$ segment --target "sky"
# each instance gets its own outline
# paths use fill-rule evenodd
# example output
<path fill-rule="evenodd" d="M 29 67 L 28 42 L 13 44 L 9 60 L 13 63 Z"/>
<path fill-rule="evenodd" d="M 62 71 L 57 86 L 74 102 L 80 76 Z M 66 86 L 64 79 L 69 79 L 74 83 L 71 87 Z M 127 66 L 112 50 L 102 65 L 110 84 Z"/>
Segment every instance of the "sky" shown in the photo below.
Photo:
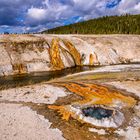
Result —
<path fill-rule="evenodd" d="M 56 27 L 70 24 L 74 23 L 104 16 L 108 15 L 122 15 L 127 13 L 130 14 L 140 14 L 140 0 L 0 0 L 0 33 L 6 32 L 13 33 L 39 32 L 45 30 Z"/>

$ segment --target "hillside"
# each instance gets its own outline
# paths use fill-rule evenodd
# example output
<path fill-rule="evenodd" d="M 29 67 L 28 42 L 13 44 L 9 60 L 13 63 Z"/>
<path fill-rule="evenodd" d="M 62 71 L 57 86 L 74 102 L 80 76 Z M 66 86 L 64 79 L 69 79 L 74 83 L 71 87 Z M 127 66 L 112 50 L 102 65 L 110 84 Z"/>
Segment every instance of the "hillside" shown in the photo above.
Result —
<path fill-rule="evenodd" d="M 65 26 L 63 26 L 52 29 L 47 30 L 42 32 L 42 33 L 53 34 L 140 34 L 140 15 L 125 15 L 121 16 L 112 16 L 108 17 L 108 16 L 95 19 L 90 20 L 88 21 L 80 22 L 78 23 Z"/>

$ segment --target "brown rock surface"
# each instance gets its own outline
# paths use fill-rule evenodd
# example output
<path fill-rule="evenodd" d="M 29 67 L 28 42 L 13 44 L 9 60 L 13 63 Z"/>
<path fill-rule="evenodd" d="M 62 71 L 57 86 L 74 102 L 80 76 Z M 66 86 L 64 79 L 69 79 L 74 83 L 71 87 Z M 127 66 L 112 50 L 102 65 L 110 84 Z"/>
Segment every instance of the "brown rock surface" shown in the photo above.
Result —
<path fill-rule="evenodd" d="M 25 73 L 44 71 L 59 70 L 66 68 L 75 66 L 88 65 L 104 65 L 134 63 L 140 63 L 140 35 L 45 35 L 37 34 L 35 35 L 0 35 L 0 74 L 1 76 L 5 75 L 9 75 Z"/>

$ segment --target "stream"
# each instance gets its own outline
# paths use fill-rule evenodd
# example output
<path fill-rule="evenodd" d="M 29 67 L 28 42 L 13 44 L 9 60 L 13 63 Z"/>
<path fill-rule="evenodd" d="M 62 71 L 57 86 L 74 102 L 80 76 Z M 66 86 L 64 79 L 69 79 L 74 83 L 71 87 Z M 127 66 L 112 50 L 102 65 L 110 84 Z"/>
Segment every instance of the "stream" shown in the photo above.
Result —
<path fill-rule="evenodd" d="M 58 82 L 60 78 L 60 81 L 64 79 L 65 80 L 71 79 L 74 80 L 88 80 L 93 79 L 91 80 L 103 79 L 120 78 L 120 77 L 124 78 L 131 77 L 139 78 L 140 76 L 140 65 L 138 64 L 131 64 L 129 65 L 121 65 L 103 66 L 91 66 L 82 66 L 69 68 L 62 70 L 57 71 L 41 72 L 33 73 L 29 74 L 17 75 L 10 76 L 0 77 L 0 90 L 11 88 L 19 87 L 29 85 L 31 85 L 43 82 L 54 81 L 58 79 Z M 68 79 L 67 77 L 68 75 Z"/>

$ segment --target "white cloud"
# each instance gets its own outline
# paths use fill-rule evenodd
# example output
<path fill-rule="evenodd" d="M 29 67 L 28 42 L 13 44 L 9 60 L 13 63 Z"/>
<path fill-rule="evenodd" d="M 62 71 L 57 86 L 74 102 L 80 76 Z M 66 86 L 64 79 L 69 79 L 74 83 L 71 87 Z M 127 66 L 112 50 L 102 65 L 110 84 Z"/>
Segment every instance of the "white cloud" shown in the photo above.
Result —
<path fill-rule="evenodd" d="M 46 17 L 47 10 L 45 9 L 36 8 L 32 7 L 33 8 L 28 9 L 27 16 L 28 16 L 33 19 L 38 20 L 44 20 Z"/>
<path fill-rule="evenodd" d="M 121 14 L 128 13 L 133 14 L 137 14 L 139 10 L 139 12 L 140 12 L 140 8 L 138 11 L 137 7 L 138 9 L 139 7 L 140 0 L 122 0 L 119 5 L 118 8 L 119 9 L 116 9 L 120 15 Z"/>
<path fill-rule="evenodd" d="M 138 4 L 134 6 L 134 10 L 136 10 L 139 14 L 140 12 L 140 1 Z"/>
<path fill-rule="evenodd" d="M 127 13 L 134 14 L 140 14 L 140 0 L 121 0 L 119 3 L 119 0 L 38 0 L 17 0 L 13 2 L 12 0 L 9 3 L 4 0 L 0 0 L 0 9 L 1 7 L 0 14 L 0 24 L 3 25 L 7 25 L 11 27 L 16 26 L 18 31 L 19 30 L 17 26 L 21 27 L 22 26 L 23 26 L 23 30 L 32 31 L 38 30 L 38 31 L 45 28 L 50 28 L 65 24 L 68 20 L 67 24 L 73 17 L 77 17 L 77 19 L 73 18 L 75 19 L 71 22 L 76 22 L 80 20 L 86 20 L 103 16 L 108 15 L 119 15 Z M 117 4 L 113 7 L 107 7 L 108 2 L 110 4 L 115 3 Z M 9 5 L 8 11 L 4 5 Z M 19 18 L 20 22 L 16 20 Z M 14 11 L 14 14 L 12 14 L 12 11 Z M 1 28 L 3 28 L 2 25 Z"/>
<path fill-rule="evenodd" d="M 63 22 L 63 20 L 71 19 L 73 17 L 77 16 L 80 18 L 78 19 L 76 19 L 75 22 L 80 19 L 80 20 L 86 20 L 103 16 L 108 15 L 119 15 L 127 13 L 136 14 L 140 13 L 140 0 L 121 0 L 119 3 L 118 0 L 73 0 L 45 0 L 42 2 L 42 6 L 41 8 L 37 8 L 33 7 L 29 9 L 28 8 L 27 19 L 28 24 L 35 26 L 43 25 L 48 27 L 48 28 L 56 27 L 56 23 L 61 25 Z M 116 6 L 109 8 L 107 7 L 107 3 L 110 3 L 116 3 Z M 118 2 L 118 6 L 117 4 Z M 51 23 L 51 27 L 50 25 Z"/>

